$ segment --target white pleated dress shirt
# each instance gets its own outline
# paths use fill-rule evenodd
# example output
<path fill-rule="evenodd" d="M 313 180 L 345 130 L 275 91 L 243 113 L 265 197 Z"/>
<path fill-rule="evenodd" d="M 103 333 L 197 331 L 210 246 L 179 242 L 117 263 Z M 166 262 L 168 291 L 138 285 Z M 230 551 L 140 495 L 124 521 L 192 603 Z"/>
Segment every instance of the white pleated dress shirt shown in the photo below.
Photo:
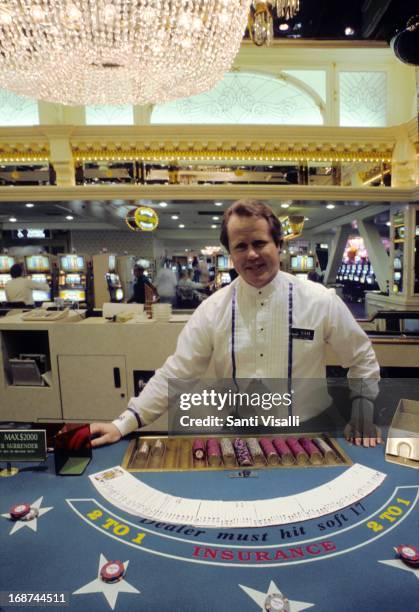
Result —
<path fill-rule="evenodd" d="M 346 306 L 332 289 L 327 289 L 320 284 L 304 280 L 283 272 L 278 272 L 277 276 L 267 285 L 259 289 L 249 285 L 240 277 L 204 301 L 196 310 L 179 335 L 176 351 L 155 374 L 138 397 L 131 398 L 127 409 L 114 423 L 124 436 L 138 427 L 137 414 L 143 426 L 152 423 L 168 408 L 168 379 L 197 379 L 204 375 L 212 357 L 217 379 L 231 379 L 233 374 L 232 357 L 232 301 L 235 292 L 235 333 L 236 379 L 284 379 L 288 377 L 289 357 L 289 319 L 290 307 L 289 296 L 292 291 L 292 328 L 315 331 L 312 340 L 294 339 L 292 343 L 292 379 L 324 379 L 326 372 L 326 345 L 330 345 L 340 360 L 340 364 L 345 368 L 349 368 L 348 377 L 356 379 L 379 379 L 379 366 L 369 339 Z"/>

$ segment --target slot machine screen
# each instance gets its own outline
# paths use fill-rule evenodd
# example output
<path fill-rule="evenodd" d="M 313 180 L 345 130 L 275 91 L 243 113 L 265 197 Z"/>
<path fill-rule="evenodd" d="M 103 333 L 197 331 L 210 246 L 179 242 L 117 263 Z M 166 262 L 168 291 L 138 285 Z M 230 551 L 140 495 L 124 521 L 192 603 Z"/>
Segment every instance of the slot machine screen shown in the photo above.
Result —
<path fill-rule="evenodd" d="M 10 268 L 15 262 L 14 258 L 6 255 L 0 255 L 0 273 L 3 272 L 7 272 L 11 269 Z"/>
<path fill-rule="evenodd" d="M 75 284 L 73 285 L 79 284 L 82 282 L 81 277 L 81 275 L 76 273 L 70 273 L 66 275 L 66 283 L 69 284 Z"/>
<path fill-rule="evenodd" d="M 217 258 L 217 267 L 220 269 L 228 269 L 229 266 L 228 261 L 228 257 L 223 255 L 218 255 Z"/>
<path fill-rule="evenodd" d="M 108 266 L 109 272 L 113 272 L 115 271 L 116 263 L 116 256 L 114 255 L 109 255 L 109 259 Z"/>
<path fill-rule="evenodd" d="M 35 290 L 32 290 L 32 294 L 34 302 L 45 302 L 50 300 L 51 296 L 51 292 L 49 291 L 42 291 L 37 289 L 33 289 Z"/>
<path fill-rule="evenodd" d="M 295 255 L 291 257 L 291 268 L 292 270 L 296 270 L 300 268 L 300 256 Z"/>
<path fill-rule="evenodd" d="M 86 297 L 86 294 L 84 290 L 74 289 L 60 289 L 59 292 L 59 297 L 62 298 L 67 301 L 76 302 L 80 302 L 85 301 Z"/>
<path fill-rule="evenodd" d="M 307 256 L 307 262 L 306 266 L 308 269 L 313 268 L 314 268 L 314 257 L 312 256 Z"/>
<path fill-rule="evenodd" d="M 401 277 L 401 272 L 397 271 L 395 272 L 394 273 L 394 280 L 396 281 L 400 281 Z"/>
<path fill-rule="evenodd" d="M 227 272 L 223 272 L 221 275 L 221 282 L 224 286 L 224 284 L 228 284 L 231 282 L 231 278 L 229 273 Z"/>
<path fill-rule="evenodd" d="M 44 272 L 48 272 L 50 270 L 50 266 L 49 257 L 45 255 L 31 255 L 25 257 L 25 263 L 26 269 L 28 273 Z"/>
<path fill-rule="evenodd" d="M 362 270 L 364 274 L 367 274 L 369 269 L 369 265 L 368 264 L 364 264 Z"/>
<path fill-rule="evenodd" d="M 71 272 L 84 271 L 84 257 L 79 255 L 64 255 L 60 257 L 60 268 L 65 272 Z"/>

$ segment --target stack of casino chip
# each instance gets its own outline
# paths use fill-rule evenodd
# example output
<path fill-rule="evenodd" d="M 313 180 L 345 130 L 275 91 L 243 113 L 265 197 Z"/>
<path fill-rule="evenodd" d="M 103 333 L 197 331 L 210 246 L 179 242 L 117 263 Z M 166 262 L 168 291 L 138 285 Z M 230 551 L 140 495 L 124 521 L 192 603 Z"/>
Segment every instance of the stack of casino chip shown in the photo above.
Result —
<path fill-rule="evenodd" d="M 236 462 L 235 459 L 235 454 L 232 442 L 229 438 L 221 438 L 221 450 L 224 463 L 228 466 L 234 466 Z"/>
<path fill-rule="evenodd" d="M 398 554 L 402 561 L 411 567 L 415 568 L 419 568 L 419 552 L 415 546 L 411 545 L 400 545 L 394 548 L 395 552 Z"/>
<path fill-rule="evenodd" d="M 241 466 L 249 466 L 253 465 L 253 460 L 245 441 L 243 439 L 237 438 L 233 444 L 238 464 Z"/>
<path fill-rule="evenodd" d="M 118 582 L 123 579 L 125 571 L 124 565 L 121 561 L 115 560 L 113 561 L 109 561 L 101 568 L 100 572 L 100 576 L 103 581 L 107 583 L 113 583 Z"/>
<path fill-rule="evenodd" d="M 164 442 L 160 439 L 156 439 L 154 444 L 151 450 L 151 454 L 154 456 L 163 456 L 165 448 L 165 446 Z"/>
<path fill-rule="evenodd" d="M 272 443 L 268 438 L 261 438 L 259 442 L 265 456 L 268 465 L 278 465 L 279 461 L 279 456 Z"/>
<path fill-rule="evenodd" d="M 247 438 L 247 446 L 251 454 L 254 464 L 265 464 L 264 454 L 260 445 L 256 438 Z"/>
<path fill-rule="evenodd" d="M 21 503 L 13 506 L 12 507 L 9 512 L 10 516 L 13 520 L 20 520 L 25 518 L 31 511 L 31 507 L 29 504 L 25 503 Z"/>
<path fill-rule="evenodd" d="M 323 463 L 323 459 L 322 454 L 319 449 L 314 443 L 311 439 L 302 437 L 298 440 L 304 450 L 307 454 L 311 463 L 315 465 L 319 465 Z"/>
<path fill-rule="evenodd" d="M 205 459 L 206 454 L 205 443 L 202 439 L 195 439 L 192 446 L 192 451 L 194 458 L 198 460 L 202 460 Z"/>
<path fill-rule="evenodd" d="M 137 452 L 137 455 L 139 459 L 142 463 L 146 463 L 150 450 L 150 446 L 146 440 L 144 440 L 141 444 Z"/>
<path fill-rule="evenodd" d="M 277 437 L 272 440 L 273 445 L 281 459 L 282 465 L 292 465 L 295 461 L 294 456 L 290 448 L 287 443 L 283 438 Z"/>
<path fill-rule="evenodd" d="M 332 463 L 338 459 L 334 450 L 326 441 L 319 437 L 315 437 L 313 441 L 322 453 L 324 457 L 325 463 Z"/>
<path fill-rule="evenodd" d="M 308 462 L 308 456 L 306 452 L 302 446 L 299 442 L 295 437 L 287 437 L 287 443 L 293 454 L 298 464 L 304 464 Z"/>
<path fill-rule="evenodd" d="M 218 466 L 222 463 L 221 449 L 218 440 L 214 438 L 211 438 L 207 440 L 206 450 L 207 452 L 207 457 L 208 465 L 213 466 Z"/>
<path fill-rule="evenodd" d="M 289 600 L 280 593 L 270 593 L 266 598 L 264 604 L 264 610 L 267 612 L 290 612 L 290 607 Z"/>
<path fill-rule="evenodd" d="M 39 516 L 39 510 L 35 506 L 31 506 L 26 503 L 21 503 L 13 506 L 9 511 L 10 516 L 12 520 L 29 521 Z"/>

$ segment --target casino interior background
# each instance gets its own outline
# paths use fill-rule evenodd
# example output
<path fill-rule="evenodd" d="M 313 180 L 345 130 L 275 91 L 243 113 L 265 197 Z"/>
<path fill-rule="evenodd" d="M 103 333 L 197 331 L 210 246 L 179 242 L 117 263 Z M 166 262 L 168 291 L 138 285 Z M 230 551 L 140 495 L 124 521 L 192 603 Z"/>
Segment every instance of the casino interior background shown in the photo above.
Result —
<path fill-rule="evenodd" d="M 407 378 L 419 378 L 419 222 L 417 148 L 418 136 L 418 8 L 415 0 L 353 0 L 349 2 L 301 0 L 296 14 L 282 16 L 272 3 L 242 1 L 250 10 L 249 24 L 231 67 L 208 92 L 154 103 L 79 103 L 76 91 L 65 90 L 74 103 L 63 104 L 41 93 L 29 97 L 13 78 L 28 59 L 29 31 L 22 46 L 11 44 L 14 3 L 0 2 L 0 222 L 0 422 L 64 423 L 114 419 L 172 351 L 194 304 L 177 302 L 172 320 L 157 321 L 152 328 L 138 321 L 140 342 L 133 342 L 133 321 L 107 324 L 101 313 L 103 303 L 125 301 L 132 293 L 134 263 L 141 263 L 152 280 L 165 259 L 175 270 L 191 268 L 195 256 L 206 264 L 213 290 L 230 282 L 230 261 L 218 240 L 223 210 L 238 198 L 268 201 L 283 223 L 285 238 L 281 256 L 281 269 L 335 288 L 372 339 L 384 379 L 394 378 L 394 387 L 385 387 L 394 402 L 411 397 Z M 129 594 L 141 592 L 140 610 L 275 610 L 274 603 L 265 599 L 281 590 L 290 598 L 292 612 L 314 606 L 323 611 L 412 609 L 417 568 L 398 566 L 391 548 L 412 542 L 412 516 L 418 497 L 414 471 L 384 462 L 384 450 L 344 447 L 349 459 L 386 473 L 388 478 L 366 502 L 352 501 L 348 511 L 341 506 L 321 523 L 291 521 L 264 534 L 245 528 L 219 551 L 216 532 L 180 528 L 175 539 L 170 519 L 134 519 L 125 507 L 115 512 L 94 499 L 88 478 L 45 480 L 45 475 L 22 471 L 18 478 L 0 479 L 9 506 L 27 500 L 36 519 L 1 524 L 7 558 L 16 558 L 15 542 L 30 563 L 23 583 L 14 561 L 2 570 L 3 582 L 14 589 L 68 590 L 73 594 L 71 610 L 132 609 Z M 6 303 L 4 288 L 12 263 L 23 262 L 27 274 L 50 283 L 50 293 L 34 295 L 36 305 L 59 298 L 47 316 Z M 269 497 L 266 492 L 275 486 L 275 469 L 258 477 L 224 481 L 217 471 L 202 475 L 207 499 L 251 500 Z M 163 473 L 145 474 L 144 482 L 174 495 L 194 496 L 203 486 L 197 473 Z M 131 565 L 119 597 L 114 584 L 84 585 L 108 560 L 130 558 Z M 283 487 L 289 494 L 325 484 L 330 470 L 283 470 Z M 103 496 L 110 466 L 121 464 L 128 443 L 96 450 L 88 474 L 98 472 Z M 36 572 L 46 558 L 64 557 L 59 548 L 70 523 L 75 540 L 66 544 L 74 572 L 54 565 L 49 580 Z M 69 37 L 78 35 L 84 2 L 75 0 L 65 8 Z M 46 28 L 43 11 L 50 0 L 38 0 L 32 15 L 38 28 Z M 327 557 L 330 552 L 335 560 L 309 564 L 307 574 L 296 570 L 311 556 Z M 101 59 L 108 80 L 121 68 L 114 58 Z M 123 0 L 98 3 L 111 21 Z M 381 472 L 362 472 L 363 486 L 372 491 Z M 335 354 L 327 353 L 328 374 L 343 375 Z M 91 548 L 80 561 L 87 523 L 91 528 Z M 284 544 L 306 542 L 314 544 L 291 554 Z M 61 297 L 73 306 L 65 320 L 60 319 Z M 147 221 L 139 228 L 133 213 L 144 207 Z M 11 48 L 19 50 L 12 70 L 5 59 Z M 257 542 L 257 552 L 243 551 L 240 541 Z M 146 227 L 151 207 L 157 214 L 158 226 Z M 325 576 L 331 577 L 328 603 L 323 592 Z M 231 550 L 248 556 L 241 568 Z M 44 59 L 50 78 L 58 68 Z M 185 564 L 194 587 L 185 587 Z M 130 92 L 119 79 L 121 100 Z M 95 588 L 106 597 L 91 603 Z M 26 500 L 15 499 L 19 484 Z M 39 546 L 32 548 L 31 536 L 39 536 Z M 387 587 L 399 578 L 400 591 Z M 2 503 L 0 513 L 9 522 L 10 517 Z M 105 27 L 97 39 L 107 44 Z M 211 584 L 220 584 L 220 594 L 213 594 Z M 42 530 L 43 520 L 49 524 L 49 537 Z M 261 542 L 277 551 L 274 559 Z M 158 436 L 168 426 L 164 421 L 157 428 Z M 36 89 L 36 77 L 27 82 Z M 349 576 L 346 587 L 339 577 Z M 87 58 L 94 71 L 96 60 Z"/>

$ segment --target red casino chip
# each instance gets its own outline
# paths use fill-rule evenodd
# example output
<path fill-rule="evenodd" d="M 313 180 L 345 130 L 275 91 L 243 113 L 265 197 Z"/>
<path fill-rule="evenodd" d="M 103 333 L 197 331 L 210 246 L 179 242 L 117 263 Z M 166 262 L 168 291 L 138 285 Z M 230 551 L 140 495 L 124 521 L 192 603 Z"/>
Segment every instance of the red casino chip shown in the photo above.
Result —
<path fill-rule="evenodd" d="M 414 566 L 418 566 L 419 562 L 419 552 L 414 545 L 400 545 L 395 548 L 395 550 L 402 560 L 408 564 Z"/>
<path fill-rule="evenodd" d="M 122 579 L 125 573 L 125 569 L 123 563 L 117 560 L 107 562 L 101 569 L 100 574 L 101 578 L 106 582 L 111 583 L 116 582 Z"/>
<path fill-rule="evenodd" d="M 26 516 L 30 511 L 30 505 L 25 503 L 13 505 L 9 512 L 11 518 L 15 520 L 21 519 L 22 518 Z"/>

